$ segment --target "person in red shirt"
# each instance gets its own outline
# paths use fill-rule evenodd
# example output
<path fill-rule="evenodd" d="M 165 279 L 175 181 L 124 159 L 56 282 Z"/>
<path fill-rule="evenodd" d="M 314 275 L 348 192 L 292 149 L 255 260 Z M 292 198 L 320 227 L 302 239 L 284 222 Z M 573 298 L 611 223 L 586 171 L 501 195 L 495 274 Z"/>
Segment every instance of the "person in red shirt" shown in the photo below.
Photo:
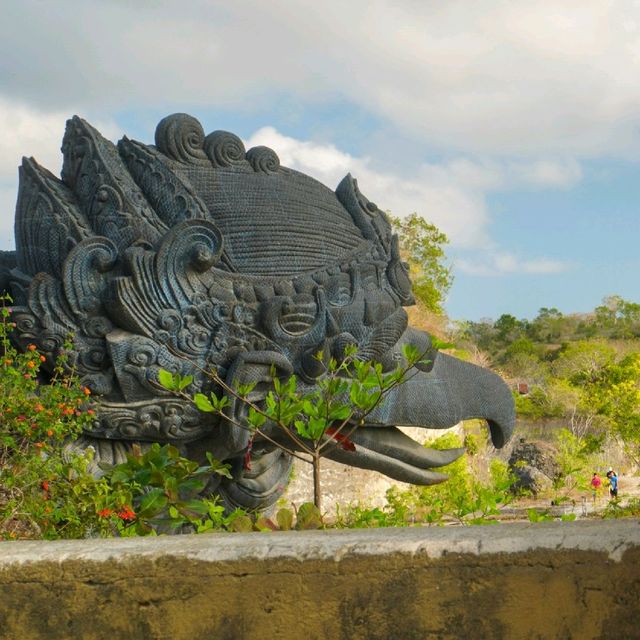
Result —
<path fill-rule="evenodd" d="M 602 485 L 602 481 L 597 472 L 594 472 L 591 482 L 593 500 L 595 502 L 597 494 Z"/>

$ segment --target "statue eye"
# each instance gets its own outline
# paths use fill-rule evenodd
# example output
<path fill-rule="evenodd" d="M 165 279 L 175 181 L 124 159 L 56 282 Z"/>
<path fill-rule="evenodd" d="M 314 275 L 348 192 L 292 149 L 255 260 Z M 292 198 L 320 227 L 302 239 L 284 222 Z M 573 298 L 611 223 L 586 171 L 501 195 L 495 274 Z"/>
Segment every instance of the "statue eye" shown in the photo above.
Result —
<path fill-rule="evenodd" d="M 352 288 L 350 275 L 346 274 L 340 274 L 340 275 L 331 279 L 326 288 L 328 302 L 335 306 L 344 306 L 349 304 L 352 299 Z"/>

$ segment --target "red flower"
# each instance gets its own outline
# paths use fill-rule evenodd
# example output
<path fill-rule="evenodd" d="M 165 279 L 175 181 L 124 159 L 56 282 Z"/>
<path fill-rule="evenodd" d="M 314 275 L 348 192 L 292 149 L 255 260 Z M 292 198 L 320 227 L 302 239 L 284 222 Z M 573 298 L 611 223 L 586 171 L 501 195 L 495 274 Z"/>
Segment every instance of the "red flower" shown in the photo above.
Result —
<path fill-rule="evenodd" d="M 333 427 L 330 427 L 326 430 L 325 434 L 331 437 L 338 442 L 343 450 L 350 451 L 356 451 L 355 445 L 348 437 L 341 433 L 337 432 L 337 429 Z"/>
<path fill-rule="evenodd" d="M 252 437 L 249 442 L 244 455 L 244 462 L 243 466 L 245 470 L 251 470 L 251 454 L 254 438 Z"/>
<path fill-rule="evenodd" d="M 105 517 L 103 518 L 109 517 L 114 514 L 114 510 L 107 508 L 97 511 L 97 515 L 100 517 Z"/>
<path fill-rule="evenodd" d="M 130 507 L 125 505 L 116 515 L 124 521 L 131 521 L 135 519 L 136 515 L 134 511 Z"/>

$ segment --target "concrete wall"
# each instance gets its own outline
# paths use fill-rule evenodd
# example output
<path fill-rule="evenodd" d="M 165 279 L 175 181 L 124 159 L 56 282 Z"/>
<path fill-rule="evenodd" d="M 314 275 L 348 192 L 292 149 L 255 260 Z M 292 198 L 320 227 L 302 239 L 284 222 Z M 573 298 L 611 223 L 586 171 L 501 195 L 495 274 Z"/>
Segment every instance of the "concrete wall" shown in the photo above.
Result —
<path fill-rule="evenodd" d="M 60 638 L 71 639 L 183 639 L 230 640 L 243 638 L 342 640 L 423 640 L 427 638 L 501 639 L 640 638 L 640 523 L 634 520 L 454 528 L 425 528 L 257 534 L 225 534 L 139 539 L 0 543 L 0 637 L 8 639 Z"/>

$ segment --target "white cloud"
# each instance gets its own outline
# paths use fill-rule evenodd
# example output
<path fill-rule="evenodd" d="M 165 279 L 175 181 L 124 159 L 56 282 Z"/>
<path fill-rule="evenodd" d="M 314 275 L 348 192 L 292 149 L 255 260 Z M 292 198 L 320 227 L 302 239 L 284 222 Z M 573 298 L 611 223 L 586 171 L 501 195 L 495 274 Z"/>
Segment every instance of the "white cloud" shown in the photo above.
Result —
<path fill-rule="evenodd" d="M 453 262 L 456 270 L 469 275 L 489 277 L 494 276 L 500 276 L 519 273 L 545 275 L 563 272 L 572 268 L 572 264 L 565 261 L 548 258 L 523 259 L 512 254 L 493 248 L 486 251 L 479 255 L 463 258 L 458 258 Z"/>
<path fill-rule="evenodd" d="M 16 191 L 13 183 L 8 186 L 0 184 L 0 250 L 7 250 L 15 248 L 14 233 L 14 215 L 16 199 Z"/>
<path fill-rule="evenodd" d="M 77 0 L 62 4 L 25 0 L 5 7 L 0 32 L 0 84 L 7 95 L 68 112 L 70 104 L 109 110 L 130 109 L 146 105 L 221 106 L 263 111 L 279 95 L 313 103 L 338 98 L 352 102 L 410 136 L 445 149 L 479 153 L 550 157 L 560 154 L 587 156 L 634 154 L 640 149 L 640 9 L 638 3 L 558 0 L 552 4 L 517 0 L 506 2 L 416 2 L 412 0 L 325 2 L 279 0 L 212 3 L 205 0 L 126 3 Z"/>
<path fill-rule="evenodd" d="M 582 177 L 582 170 L 580 164 L 574 159 L 569 158 L 564 160 L 544 159 L 536 160 L 529 162 L 511 162 L 507 163 L 508 176 L 516 186 L 528 186 L 540 188 L 568 188 L 574 186 Z"/>
<path fill-rule="evenodd" d="M 6 180 L 17 175 L 17 168 L 23 155 L 37 156 L 39 162 L 57 174 L 61 161 L 60 147 L 66 119 L 65 115 L 59 112 L 42 112 L 27 106 L 13 103 L 0 97 L 0 140 L 2 140 L 2 154 L 0 154 L 0 179 Z"/>

